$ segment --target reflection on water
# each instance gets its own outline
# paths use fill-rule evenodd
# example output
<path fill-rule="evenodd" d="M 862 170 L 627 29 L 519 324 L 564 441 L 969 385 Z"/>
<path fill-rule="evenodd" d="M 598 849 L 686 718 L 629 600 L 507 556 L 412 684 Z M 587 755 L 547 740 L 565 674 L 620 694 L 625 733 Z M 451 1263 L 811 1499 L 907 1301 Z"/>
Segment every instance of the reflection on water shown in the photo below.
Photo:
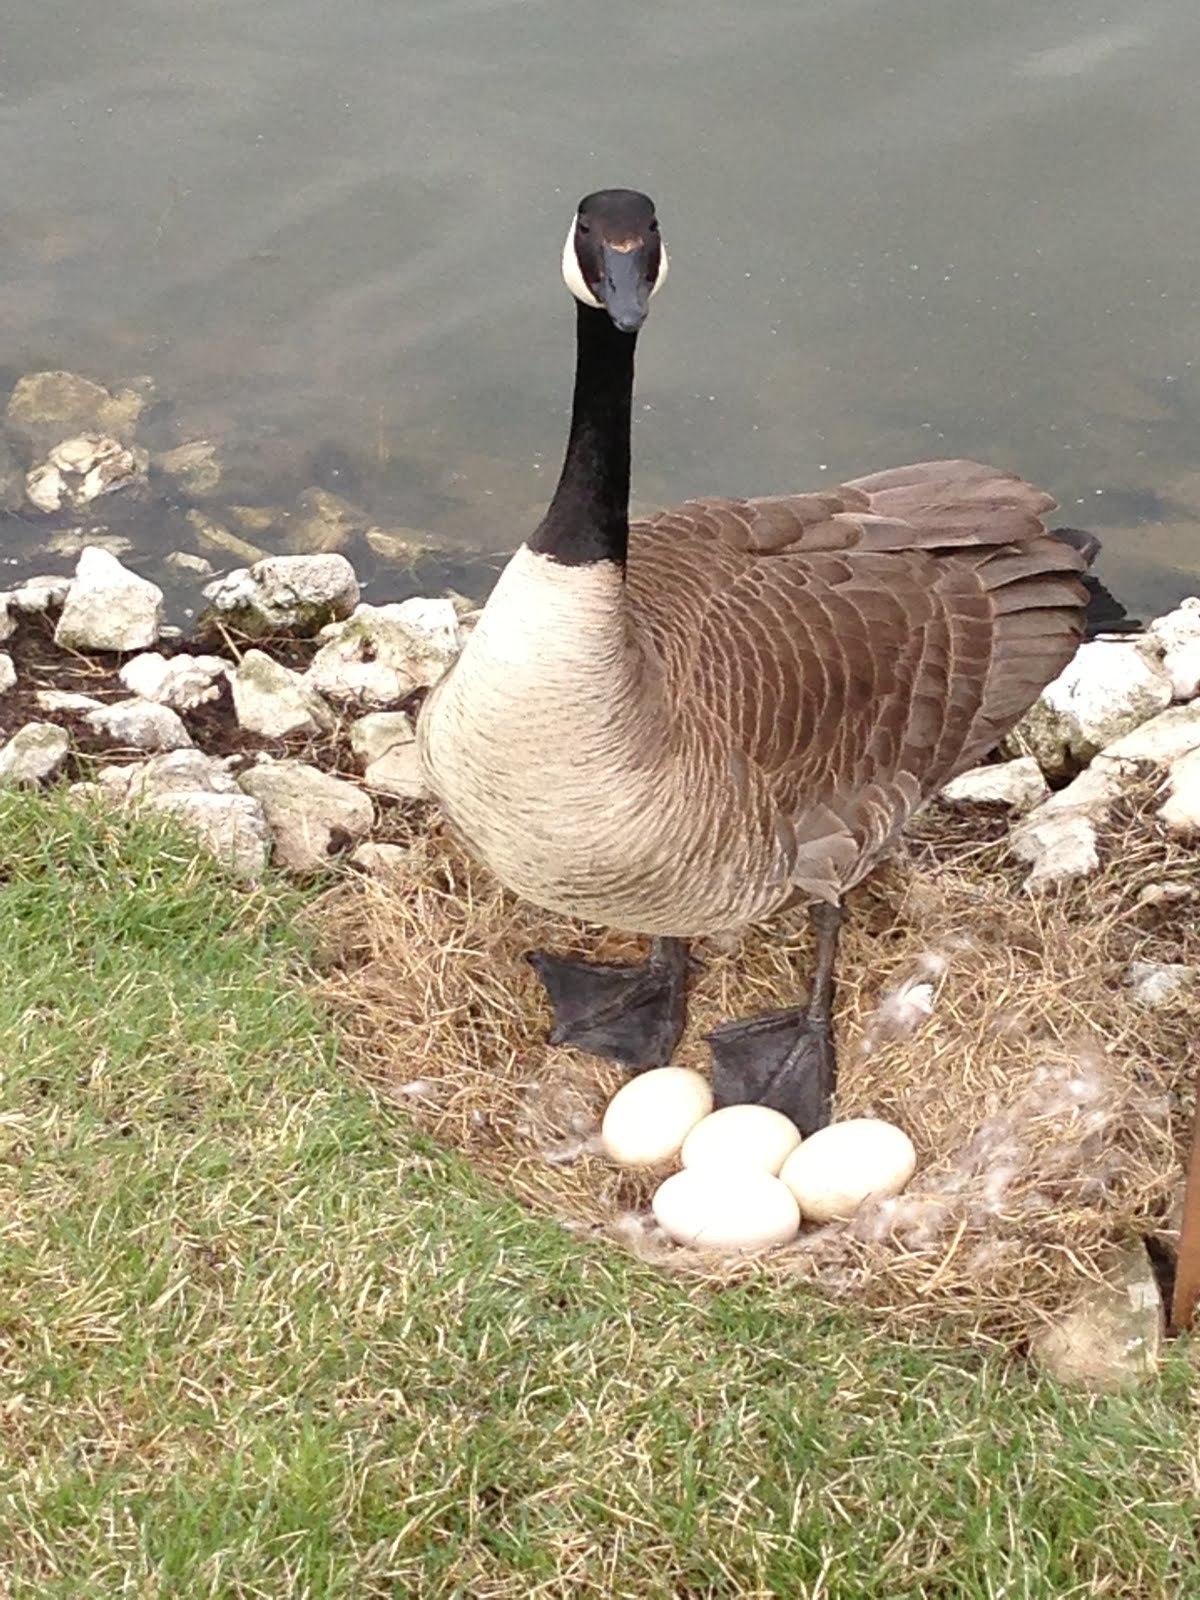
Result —
<path fill-rule="evenodd" d="M 557 256 L 575 198 L 598 183 L 635 182 L 656 194 L 675 266 L 640 349 L 635 492 L 648 505 L 694 493 L 800 489 L 921 455 L 969 453 L 1013 466 L 1055 491 L 1069 519 L 1107 531 L 1106 568 L 1135 605 L 1153 606 L 1197 587 L 1200 209 L 1194 203 L 1200 108 L 1192 83 L 1200 17 L 1192 0 L 1148 0 L 1113 17 L 1107 0 L 963 7 L 960 0 L 667 0 L 588 7 L 543 0 L 363 0 L 338 8 L 316 1 L 44 0 L 5 22 L 0 129 L 6 179 L 0 204 L 0 381 L 37 367 L 71 367 L 114 387 L 147 374 L 157 387 L 139 437 L 153 451 L 201 436 L 216 441 L 226 474 L 211 503 L 288 504 L 314 483 L 356 500 L 370 522 L 432 532 L 453 582 L 484 588 L 493 565 L 474 555 L 511 546 L 538 516 L 557 466 L 570 387 L 571 309 L 557 278 Z M 185 495 L 100 503 L 113 532 L 133 539 L 140 563 L 194 544 Z M 10 560 L 46 548 L 45 522 L 27 509 L 0 528 Z M 437 580 L 438 563 L 378 579 L 381 590 Z M 361 540 L 351 552 L 367 571 L 375 558 Z"/>

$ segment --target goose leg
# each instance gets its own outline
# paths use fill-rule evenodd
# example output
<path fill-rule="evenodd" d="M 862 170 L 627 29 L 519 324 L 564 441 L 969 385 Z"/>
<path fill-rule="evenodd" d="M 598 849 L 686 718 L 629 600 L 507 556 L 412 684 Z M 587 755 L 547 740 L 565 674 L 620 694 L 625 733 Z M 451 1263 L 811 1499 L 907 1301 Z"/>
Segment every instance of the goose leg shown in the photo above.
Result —
<path fill-rule="evenodd" d="M 687 941 L 673 938 L 654 938 L 648 960 L 641 964 L 602 964 L 561 958 L 535 951 L 527 957 L 546 989 L 554 1012 L 554 1023 L 549 1037 L 552 1044 L 566 1043 L 618 1062 L 635 1073 L 668 1064 L 685 1025 L 689 958 Z"/>
<path fill-rule="evenodd" d="M 816 936 L 816 954 L 810 1000 L 806 1007 L 781 1010 L 719 1025 L 707 1035 L 712 1054 L 714 1099 L 718 1106 L 747 1102 L 764 1104 L 789 1116 L 805 1137 L 829 1123 L 832 1097 L 836 1084 L 836 1059 L 832 1035 L 834 970 L 842 913 L 841 905 L 816 904 L 810 914 Z"/>

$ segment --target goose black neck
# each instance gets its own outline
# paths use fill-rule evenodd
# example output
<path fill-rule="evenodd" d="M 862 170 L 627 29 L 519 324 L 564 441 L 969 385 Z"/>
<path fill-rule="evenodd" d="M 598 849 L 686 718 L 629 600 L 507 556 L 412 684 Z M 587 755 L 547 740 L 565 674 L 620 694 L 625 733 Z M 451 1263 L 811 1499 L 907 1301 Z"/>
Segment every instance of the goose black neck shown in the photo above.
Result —
<path fill-rule="evenodd" d="M 530 547 L 563 564 L 577 566 L 607 561 L 623 566 L 627 555 L 630 478 L 631 406 L 636 335 L 618 331 L 606 312 L 577 304 L 577 360 L 570 435 L 560 479 L 544 519 L 528 542 Z"/>

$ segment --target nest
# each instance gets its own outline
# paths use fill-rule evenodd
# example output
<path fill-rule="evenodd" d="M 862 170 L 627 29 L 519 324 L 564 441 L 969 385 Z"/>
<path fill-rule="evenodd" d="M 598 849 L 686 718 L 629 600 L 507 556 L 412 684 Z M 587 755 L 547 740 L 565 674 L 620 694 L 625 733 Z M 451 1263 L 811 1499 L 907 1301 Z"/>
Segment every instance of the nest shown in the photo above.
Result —
<path fill-rule="evenodd" d="M 641 958 L 640 942 L 542 913 L 510 897 L 424 813 L 412 820 L 407 864 L 393 879 L 351 878 L 327 895 L 316 912 L 331 962 L 324 983 L 343 1020 L 351 1060 L 435 1138 L 457 1148 L 532 1208 L 710 1283 L 789 1278 L 878 1312 L 892 1325 L 926 1324 L 1017 1344 L 1077 1293 L 1081 1276 L 1098 1276 L 1113 1244 L 1159 1230 L 1176 1187 L 1191 1117 L 1200 995 L 1185 989 L 1154 1008 L 1140 1002 L 1125 978 L 1131 961 L 1200 963 L 1200 858 L 1163 835 L 1149 790 L 1126 801 L 1102 834 L 1100 874 L 1037 896 L 1021 889 L 1023 869 L 1006 855 L 1007 817 L 994 811 L 930 809 L 910 829 L 903 850 L 850 900 L 839 961 L 837 1027 L 841 1065 L 836 1116 L 883 1116 L 906 1129 L 918 1150 L 918 1173 L 902 1197 L 867 1204 L 852 1222 L 804 1230 L 794 1244 L 748 1259 L 715 1259 L 669 1245 L 651 1222 L 648 1202 L 657 1178 L 612 1167 L 597 1151 L 598 1119 L 623 1077 L 618 1067 L 546 1041 L 549 1010 L 523 955 L 534 947 L 610 960 Z M 698 942 L 688 1028 L 675 1062 L 708 1070 L 703 1033 L 719 1021 L 798 1002 L 811 956 L 806 919 L 799 916 L 730 943 Z"/>

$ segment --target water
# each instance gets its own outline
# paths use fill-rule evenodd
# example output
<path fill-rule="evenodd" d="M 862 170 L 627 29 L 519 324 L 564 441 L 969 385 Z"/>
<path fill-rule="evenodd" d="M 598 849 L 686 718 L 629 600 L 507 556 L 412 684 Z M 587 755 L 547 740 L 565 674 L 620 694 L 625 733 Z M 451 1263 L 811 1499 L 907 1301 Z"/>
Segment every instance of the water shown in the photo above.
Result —
<path fill-rule="evenodd" d="M 967 453 L 1014 467 L 1057 493 L 1067 517 L 1105 536 L 1105 572 L 1137 606 L 1157 606 L 1200 588 L 1200 335 L 1197 52 L 1200 17 L 1193 0 L 964 3 L 960 0 L 665 0 L 597 6 L 561 0 L 191 0 L 40 0 L 6 19 L 0 47 L 0 379 L 61 365 L 113 386 L 148 373 L 159 397 L 141 432 L 151 449 L 203 435 L 219 442 L 227 477 L 209 501 L 291 502 L 310 483 L 351 495 L 377 523 L 428 529 L 443 554 L 419 574 L 376 573 L 377 598 L 439 577 L 485 588 L 490 568 L 473 553 L 509 549 L 536 521 L 558 466 L 570 389 L 572 312 L 556 264 L 575 199 L 599 184 L 633 183 L 656 196 L 674 270 L 641 341 L 634 493 L 647 506 L 698 493 L 800 490 L 918 456 Z M 129 530 L 141 569 L 191 540 L 177 496 L 124 507 L 116 495 L 96 507 L 111 530 Z M 36 513 L 0 523 L 9 559 L 45 568 L 46 523 Z"/>

